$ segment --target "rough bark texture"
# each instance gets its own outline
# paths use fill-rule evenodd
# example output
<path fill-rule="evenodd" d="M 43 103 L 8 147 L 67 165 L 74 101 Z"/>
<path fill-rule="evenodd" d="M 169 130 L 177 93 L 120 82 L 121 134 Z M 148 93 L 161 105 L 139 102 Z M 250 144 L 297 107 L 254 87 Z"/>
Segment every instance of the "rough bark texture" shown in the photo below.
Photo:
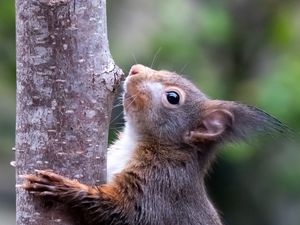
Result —
<path fill-rule="evenodd" d="M 98 184 L 104 182 L 106 178 L 106 152 L 108 131 L 111 109 L 115 91 L 123 74 L 114 63 L 110 55 L 107 38 L 105 0 L 16 0 L 17 32 L 17 111 L 16 134 L 16 154 L 17 184 L 23 183 L 18 175 L 22 174 L 33 173 L 35 169 L 52 169 L 60 174 L 88 184 Z M 73 216 L 68 216 L 64 209 L 52 203 L 42 202 L 22 190 L 17 189 L 17 225 L 76 224 Z"/>

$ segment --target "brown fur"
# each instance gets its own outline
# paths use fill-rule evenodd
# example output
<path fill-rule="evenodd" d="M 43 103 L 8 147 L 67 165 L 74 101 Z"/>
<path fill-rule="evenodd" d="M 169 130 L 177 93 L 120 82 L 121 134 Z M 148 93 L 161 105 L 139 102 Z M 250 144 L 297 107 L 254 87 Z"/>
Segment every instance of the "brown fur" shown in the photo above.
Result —
<path fill-rule="evenodd" d="M 131 70 L 130 75 L 125 84 L 124 105 L 127 123 L 132 125 L 138 135 L 137 142 L 133 155 L 122 172 L 116 175 L 112 182 L 98 187 L 90 187 L 48 171 L 37 171 L 35 175 L 26 175 L 24 183 L 21 187 L 37 195 L 53 198 L 65 204 L 81 213 L 85 225 L 117 225 L 121 224 L 138 225 L 222 225 L 221 221 L 216 211 L 207 197 L 204 184 L 204 176 L 216 154 L 216 145 L 228 139 L 245 138 L 252 132 L 260 131 L 264 133 L 284 131 L 288 129 L 278 121 L 264 112 L 256 108 L 236 103 L 209 99 L 189 81 L 174 73 L 166 71 L 156 71 L 141 65 L 134 65 Z M 164 98 L 164 88 L 179 91 L 183 99 L 180 104 L 167 106 L 168 102 L 160 101 L 160 97 Z"/>

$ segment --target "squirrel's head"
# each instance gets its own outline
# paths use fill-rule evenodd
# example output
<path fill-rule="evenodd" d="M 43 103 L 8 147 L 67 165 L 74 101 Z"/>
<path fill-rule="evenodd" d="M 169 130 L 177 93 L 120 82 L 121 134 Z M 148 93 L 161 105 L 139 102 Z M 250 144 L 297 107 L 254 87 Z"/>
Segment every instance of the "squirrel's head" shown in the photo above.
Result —
<path fill-rule="evenodd" d="M 157 71 L 142 65 L 133 65 L 124 84 L 124 96 L 123 101 L 125 112 L 125 117 L 127 121 L 137 132 L 142 138 L 149 138 L 158 142 L 167 143 L 196 145 L 212 143 L 217 143 L 227 139 L 244 138 L 257 131 L 266 133 L 281 132 L 288 128 L 281 123 L 276 119 L 263 111 L 251 106 L 244 105 L 239 103 L 219 100 L 211 100 L 189 81 L 176 73 L 167 71 Z"/>

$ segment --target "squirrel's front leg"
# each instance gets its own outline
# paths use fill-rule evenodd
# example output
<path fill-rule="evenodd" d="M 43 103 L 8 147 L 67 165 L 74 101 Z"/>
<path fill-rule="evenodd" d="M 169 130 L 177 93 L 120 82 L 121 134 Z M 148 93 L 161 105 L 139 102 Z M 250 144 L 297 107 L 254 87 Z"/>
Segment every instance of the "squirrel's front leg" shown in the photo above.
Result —
<path fill-rule="evenodd" d="M 106 185 L 95 187 L 91 187 L 74 180 L 69 179 L 50 171 L 42 170 L 36 170 L 36 174 L 25 175 L 21 176 L 25 179 L 25 182 L 18 186 L 38 196 L 48 197 L 57 201 L 61 202 L 71 208 L 77 210 L 82 214 L 82 218 L 85 218 L 85 224 L 93 225 L 104 224 L 128 224 L 126 212 L 126 208 L 122 206 L 122 202 L 117 189 L 111 185 Z"/>
<path fill-rule="evenodd" d="M 77 198 L 88 196 L 90 195 L 96 197 L 98 193 L 95 188 L 82 184 L 75 180 L 71 180 L 55 173 L 47 170 L 36 170 L 36 174 L 22 175 L 19 177 L 25 178 L 25 182 L 19 186 L 33 194 L 41 196 L 51 197 L 59 201 L 64 201 L 71 202 L 75 200 L 72 195 L 76 194 Z"/>

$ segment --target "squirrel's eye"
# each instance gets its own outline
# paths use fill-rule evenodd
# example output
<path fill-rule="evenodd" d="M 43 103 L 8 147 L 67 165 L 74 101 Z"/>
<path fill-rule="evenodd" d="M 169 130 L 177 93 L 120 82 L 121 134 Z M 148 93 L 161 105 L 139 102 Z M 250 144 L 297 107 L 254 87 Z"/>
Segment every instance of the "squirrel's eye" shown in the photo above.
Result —
<path fill-rule="evenodd" d="M 166 96 L 169 103 L 173 105 L 175 105 L 179 104 L 180 100 L 180 97 L 178 93 L 174 91 L 168 91 L 167 93 L 166 91 Z"/>

